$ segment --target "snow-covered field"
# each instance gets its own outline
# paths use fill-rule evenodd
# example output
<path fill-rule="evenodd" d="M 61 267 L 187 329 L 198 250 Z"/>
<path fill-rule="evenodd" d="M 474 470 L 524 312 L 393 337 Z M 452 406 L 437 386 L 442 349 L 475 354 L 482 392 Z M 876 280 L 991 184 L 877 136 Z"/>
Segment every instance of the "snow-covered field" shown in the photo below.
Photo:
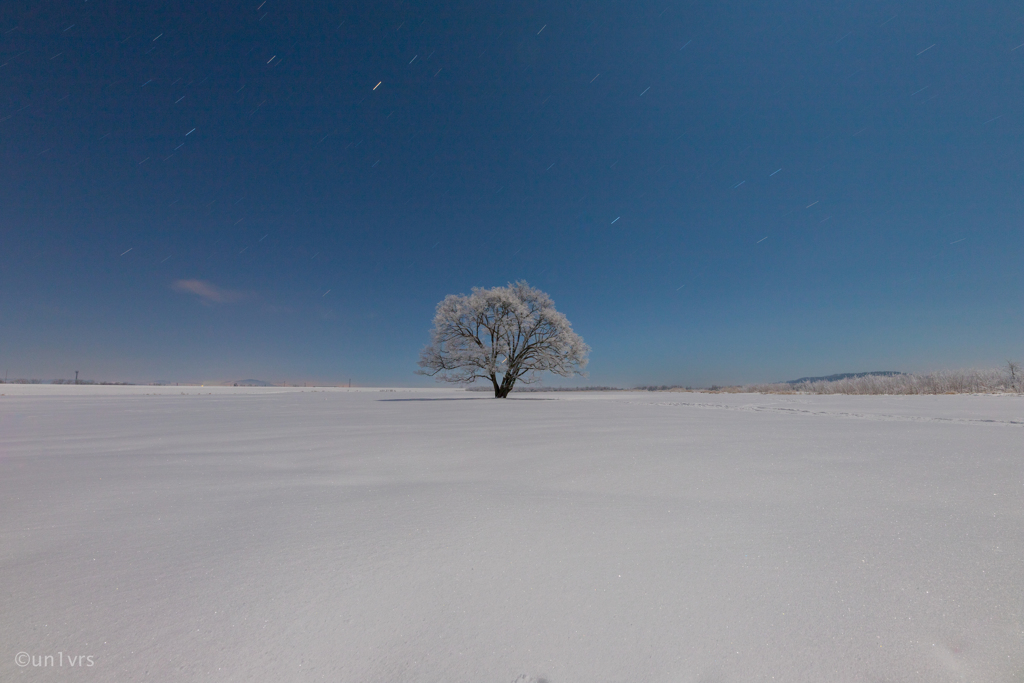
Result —
<path fill-rule="evenodd" d="M 504 401 L 462 391 L 2 385 L 0 405 L 0 681 L 305 681 L 497 683 L 784 681 L 1024 681 L 1024 398 L 1012 396 L 887 397 L 711 395 L 677 393 L 521 394 Z"/>

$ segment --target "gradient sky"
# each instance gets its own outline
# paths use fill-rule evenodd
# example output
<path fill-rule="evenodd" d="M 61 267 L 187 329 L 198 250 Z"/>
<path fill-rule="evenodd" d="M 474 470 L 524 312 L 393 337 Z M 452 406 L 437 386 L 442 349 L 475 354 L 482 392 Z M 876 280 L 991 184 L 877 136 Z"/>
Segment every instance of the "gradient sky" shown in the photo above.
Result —
<path fill-rule="evenodd" d="M 238 380 L 352 382 L 357 384 L 434 385 L 413 373 L 437 302 L 447 294 L 524 279 L 549 293 L 592 348 L 590 378 L 568 384 L 709 384 L 780 380 L 835 372 L 992 366 L 1024 355 L 1024 135 L 1024 10 L 1018 2 L 485 2 L 407 3 L 127 1 L 23 2 L 0 3 L 0 371 L 18 377 L 143 381 Z"/>

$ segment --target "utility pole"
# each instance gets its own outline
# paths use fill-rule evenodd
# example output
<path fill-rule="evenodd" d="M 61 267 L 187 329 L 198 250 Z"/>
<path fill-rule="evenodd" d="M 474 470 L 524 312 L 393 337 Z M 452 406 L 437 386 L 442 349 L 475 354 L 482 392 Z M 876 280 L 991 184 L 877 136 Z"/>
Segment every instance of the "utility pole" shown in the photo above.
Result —
<path fill-rule="evenodd" d="M 79 383 L 78 380 L 79 372 L 77 369 L 75 372 L 75 383 L 76 385 Z"/>

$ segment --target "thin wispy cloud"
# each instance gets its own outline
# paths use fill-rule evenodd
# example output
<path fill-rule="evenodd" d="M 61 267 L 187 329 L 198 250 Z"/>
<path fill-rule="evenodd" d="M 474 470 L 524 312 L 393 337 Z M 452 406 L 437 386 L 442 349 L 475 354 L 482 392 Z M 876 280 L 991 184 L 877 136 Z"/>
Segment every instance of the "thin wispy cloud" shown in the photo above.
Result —
<path fill-rule="evenodd" d="M 194 294 L 199 297 L 204 301 L 210 303 L 231 303 L 239 301 L 246 297 L 243 292 L 222 289 L 208 282 L 194 279 L 189 280 L 177 280 L 172 284 L 172 288 L 176 291 Z"/>

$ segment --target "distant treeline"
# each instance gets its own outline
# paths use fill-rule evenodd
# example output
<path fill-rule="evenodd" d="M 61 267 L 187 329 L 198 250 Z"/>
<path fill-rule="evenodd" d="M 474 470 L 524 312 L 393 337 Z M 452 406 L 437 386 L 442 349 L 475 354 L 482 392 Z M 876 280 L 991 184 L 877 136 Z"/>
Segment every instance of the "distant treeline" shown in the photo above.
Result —
<path fill-rule="evenodd" d="M 869 372 L 851 373 L 840 373 L 827 376 L 811 377 L 805 377 L 794 380 L 786 381 L 785 384 L 793 385 L 814 382 L 831 382 L 844 379 L 859 378 L 873 376 L 894 376 L 907 374 L 899 371 L 867 371 Z"/>
<path fill-rule="evenodd" d="M 13 384 L 43 384 L 72 385 L 78 384 L 81 385 L 105 385 L 134 386 L 134 383 L 122 382 L 116 382 L 89 380 L 59 379 L 48 380 L 33 379 L 16 379 L 12 380 L 0 380 L 0 384 L 4 383 Z"/>
<path fill-rule="evenodd" d="M 690 391 L 724 393 L 848 394 L 863 395 L 908 395 L 1024 393 L 1024 373 L 1019 363 L 1009 361 L 1003 369 L 970 369 L 950 370 L 919 374 L 885 371 L 837 374 L 823 377 L 809 377 L 784 382 L 729 386 L 694 387 L 677 385 L 654 385 L 640 386 L 629 389 L 601 386 L 555 388 L 530 386 L 517 389 L 513 392 L 636 391 L 664 392 L 669 391 Z M 466 390 L 484 392 L 493 390 L 489 385 L 473 385 Z"/>
<path fill-rule="evenodd" d="M 926 374 L 894 373 L 884 373 L 845 377 L 833 380 L 826 379 L 769 384 L 757 384 L 721 389 L 725 392 L 765 393 L 853 394 L 858 395 L 918 395 L 992 393 L 1024 393 L 1024 379 L 1019 364 L 1009 361 L 1005 369 L 970 369 L 939 371 Z"/>

